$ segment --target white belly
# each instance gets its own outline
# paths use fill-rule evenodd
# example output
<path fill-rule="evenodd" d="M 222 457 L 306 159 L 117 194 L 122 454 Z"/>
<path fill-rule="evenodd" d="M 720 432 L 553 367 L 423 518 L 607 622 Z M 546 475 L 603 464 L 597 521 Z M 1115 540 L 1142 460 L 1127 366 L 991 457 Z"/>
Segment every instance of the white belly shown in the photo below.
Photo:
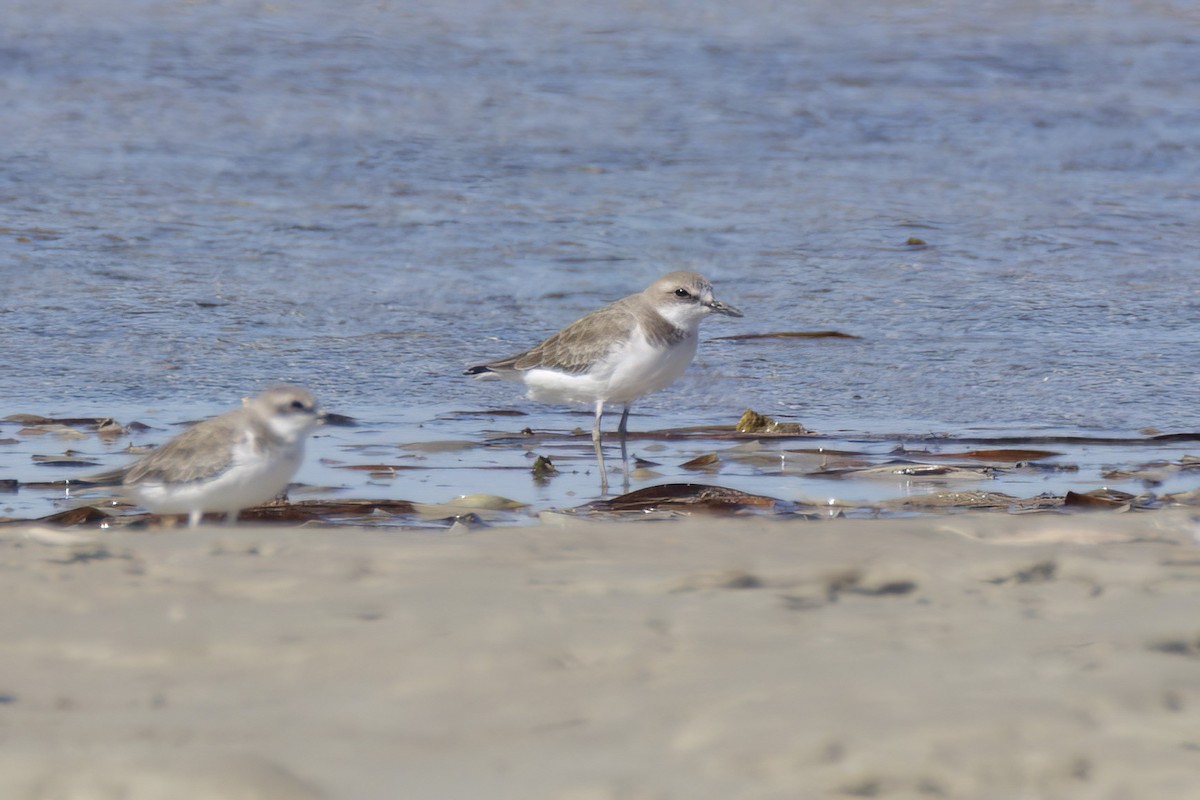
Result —
<path fill-rule="evenodd" d="M 189 514 L 195 511 L 230 513 L 271 500 L 286 488 L 302 462 L 303 444 L 299 443 L 294 447 L 267 459 L 261 454 L 241 454 L 230 468 L 212 479 L 185 483 L 140 483 L 125 487 L 125 491 L 134 502 L 156 514 Z"/>
<path fill-rule="evenodd" d="M 698 338 L 694 333 L 671 348 L 653 348 L 638 331 L 623 347 L 616 349 L 586 373 L 572 375 L 541 368 L 529 369 L 520 375 L 528 390 L 528 397 L 540 401 L 593 403 L 597 401 L 628 403 L 648 393 L 662 389 L 674 382 L 686 369 L 694 357 Z"/>

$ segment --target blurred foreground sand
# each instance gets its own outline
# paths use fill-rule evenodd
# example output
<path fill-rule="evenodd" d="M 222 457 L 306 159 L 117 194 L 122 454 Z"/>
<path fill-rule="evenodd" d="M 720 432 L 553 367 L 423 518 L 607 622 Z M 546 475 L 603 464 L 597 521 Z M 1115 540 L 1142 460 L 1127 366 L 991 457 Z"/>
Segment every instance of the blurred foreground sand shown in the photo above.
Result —
<path fill-rule="evenodd" d="M 1200 797 L 1200 530 L 1188 515 L 1163 512 L 1119 515 L 987 516 L 812 523 L 735 519 L 483 530 L 459 535 L 343 529 L 218 529 L 90 534 L 15 528 L 0 529 L 3 651 L 0 694 L 0 797 L 24 800 L 327 798 L 803 798 L 808 797 L 1103 798 Z"/>

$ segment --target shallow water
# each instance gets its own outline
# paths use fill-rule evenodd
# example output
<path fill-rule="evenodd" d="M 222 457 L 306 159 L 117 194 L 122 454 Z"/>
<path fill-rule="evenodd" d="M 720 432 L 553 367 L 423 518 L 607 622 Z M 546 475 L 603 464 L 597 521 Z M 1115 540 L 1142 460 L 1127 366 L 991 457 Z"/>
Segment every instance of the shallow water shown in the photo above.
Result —
<path fill-rule="evenodd" d="M 595 306 L 638 289 L 667 269 L 698 269 L 747 317 L 706 323 L 705 337 L 780 330 L 842 330 L 861 339 L 706 341 L 686 378 L 635 406 L 634 430 L 732 423 L 746 406 L 849 440 L 889 433 L 1131 435 L 1147 425 L 1166 432 L 1195 430 L 1200 289 L 1194 262 L 1200 200 L 1197 12 L 1190 5 L 1147 2 L 964 4 L 605 3 L 553 8 L 467 0 L 421 9 L 389 4 L 124 2 L 9 3 L 0 37 L 0 272 L 0 322 L 5 364 L 0 414 L 100 415 L 154 426 L 141 440 L 162 441 L 173 423 L 222 411 L 273 379 L 307 384 L 331 408 L 365 423 L 318 437 L 300 481 L 431 502 L 484 488 L 556 508 L 595 496 L 595 475 L 560 476 L 539 488 L 521 470 L 472 472 L 477 449 L 459 455 L 470 468 L 416 471 L 377 486 L 351 481 L 319 460 L 346 458 L 345 445 L 484 439 L 488 431 L 566 431 L 589 424 L 572 410 L 524 402 L 515 387 L 461 378 L 463 364 L 520 350 Z M 800 479 L 725 468 L 719 482 L 790 499 L 823 496 Z M 0 445 L 0 478 L 43 479 L 54 469 L 29 462 L 68 444 Z M 1094 486 L 1110 451 L 1076 454 Z M 49 501 L 20 492 L 3 505 L 24 516 Z M 488 448 L 496 466 L 524 466 L 523 449 Z M 529 416 L 492 420 L 451 411 L 518 408 Z M 670 457 L 679 462 L 717 447 L 702 441 Z M 873 498 L 879 490 L 856 480 L 852 493 Z M 1125 464 L 1159 457 L 1122 450 Z M 91 442 L 108 462 L 116 448 Z M 1167 457 L 1200 450 L 1181 443 Z"/>

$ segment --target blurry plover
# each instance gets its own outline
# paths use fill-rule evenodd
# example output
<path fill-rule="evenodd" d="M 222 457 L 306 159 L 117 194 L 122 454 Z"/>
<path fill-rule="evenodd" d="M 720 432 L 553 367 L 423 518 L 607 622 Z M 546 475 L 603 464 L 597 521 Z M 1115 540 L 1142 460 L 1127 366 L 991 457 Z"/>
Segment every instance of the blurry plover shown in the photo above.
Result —
<path fill-rule="evenodd" d="M 631 403 L 646 394 L 663 388 L 675 381 L 692 361 L 697 347 L 699 325 L 706 316 L 716 313 L 741 318 L 742 312 L 714 298 L 710 281 L 693 272 L 671 272 L 660 278 L 642 292 L 625 297 L 579 319 L 531 349 L 497 361 L 470 367 L 465 374 L 485 378 L 490 377 L 523 382 L 534 401 L 594 403 L 595 415 L 592 438 L 600 472 L 602 492 L 608 488 L 601 443 L 601 419 L 605 403 L 622 403 L 624 408 L 618 428 L 623 462 L 628 470 L 626 448 L 627 420 Z"/>
<path fill-rule="evenodd" d="M 302 463 L 306 437 L 321 423 L 324 415 L 307 389 L 289 385 L 278 385 L 244 401 L 242 407 L 198 423 L 121 471 L 123 475 L 122 492 L 137 504 L 157 514 L 188 514 L 191 527 L 197 525 L 205 512 L 223 512 L 232 523 L 241 509 L 272 499 L 284 490 Z"/>

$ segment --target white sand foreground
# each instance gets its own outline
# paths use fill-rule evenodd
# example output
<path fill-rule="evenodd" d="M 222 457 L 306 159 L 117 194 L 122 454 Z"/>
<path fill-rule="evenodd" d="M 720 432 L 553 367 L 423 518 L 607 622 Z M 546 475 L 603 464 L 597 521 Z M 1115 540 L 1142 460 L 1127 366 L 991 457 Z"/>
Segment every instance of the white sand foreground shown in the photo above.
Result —
<path fill-rule="evenodd" d="M 779 522 L 746 518 L 482 530 L 458 535 L 352 529 L 211 529 L 91 534 L 22 528 L 0 529 L 3 654 L 0 688 L 0 797 L 12 800 L 189 800 L 437 798 L 998 798 L 1200 798 L 1200 525 L 1186 513 L 1067 516 L 966 516 L 883 521 Z"/>

